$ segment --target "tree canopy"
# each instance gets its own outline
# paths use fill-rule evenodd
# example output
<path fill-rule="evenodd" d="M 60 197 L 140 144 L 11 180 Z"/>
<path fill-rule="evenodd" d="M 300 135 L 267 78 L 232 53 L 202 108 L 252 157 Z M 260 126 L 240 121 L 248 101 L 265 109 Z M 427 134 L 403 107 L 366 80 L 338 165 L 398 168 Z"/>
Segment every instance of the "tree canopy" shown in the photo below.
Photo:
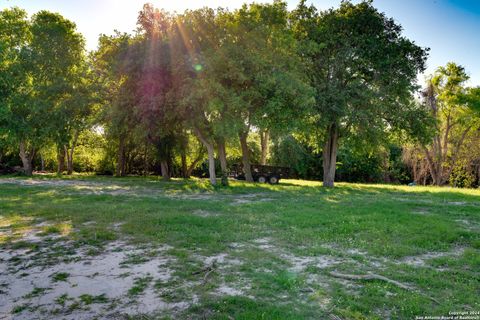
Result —
<path fill-rule="evenodd" d="M 0 10 L 0 162 L 16 163 L 21 160 L 24 173 L 31 174 L 34 168 L 54 167 L 58 174 L 91 168 L 99 172 L 119 175 L 159 173 L 167 180 L 172 176 L 188 177 L 193 174 L 210 179 L 211 184 L 217 184 L 218 173 L 226 185 L 231 166 L 241 163 L 246 181 L 254 181 L 251 163 L 274 164 L 292 167 L 300 177 L 323 179 L 324 186 L 332 187 L 336 177 L 348 181 L 381 179 L 403 182 L 410 180 L 441 185 L 467 176 L 480 177 L 480 155 L 467 155 L 463 150 L 474 145 L 479 136 L 480 88 L 466 86 L 468 76 L 462 66 L 452 63 L 439 68 L 424 87 L 417 83 L 417 75 L 425 71 L 428 50 L 404 36 L 400 24 L 374 7 L 372 1 L 342 1 L 339 7 L 321 11 L 303 1 L 293 10 L 289 11 L 286 2 L 278 1 L 268 4 L 251 3 L 234 10 L 205 8 L 173 14 L 146 3 L 138 15 L 136 32 L 100 35 L 97 49 L 87 54 L 84 40 L 74 23 L 55 13 L 40 11 L 29 18 L 24 10 L 17 8 Z M 84 160 L 89 149 L 96 164 Z M 73 162 L 76 149 L 82 153 L 78 163 Z"/>
<path fill-rule="evenodd" d="M 364 1 L 356 5 L 349 2 L 342 2 L 340 8 L 319 12 L 313 7 L 307 7 L 303 0 L 292 15 L 293 22 L 297 37 L 302 44 L 302 48 L 310 67 L 310 77 L 312 85 L 315 89 L 315 115 L 317 119 L 317 125 L 324 134 L 323 158 L 324 186 L 333 186 L 335 174 L 337 151 L 339 140 L 350 135 L 359 135 L 371 140 L 393 127 L 406 128 L 403 120 L 409 117 L 409 113 L 416 111 L 411 99 L 416 88 L 416 78 L 418 73 L 424 71 L 427 51 L 401 35 L 401 27 L 374 8 L 370 2 Z"/>

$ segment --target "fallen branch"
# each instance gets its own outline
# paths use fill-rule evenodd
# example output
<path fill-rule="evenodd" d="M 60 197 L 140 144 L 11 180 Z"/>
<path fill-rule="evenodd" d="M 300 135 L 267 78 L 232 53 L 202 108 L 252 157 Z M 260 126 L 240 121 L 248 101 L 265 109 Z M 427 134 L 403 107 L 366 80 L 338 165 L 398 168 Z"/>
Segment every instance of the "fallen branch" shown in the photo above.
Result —
<path fill-rule="evenodd" d="M 203 280 L 203 285 L 205 285 L 206 284 L 208 280 L 208 275 L 209 277 L 210 273 L 214 271 L 213 266 L 211 269 L 206 272 Z"/>
<path fill-rule="evenodd" d="M 410 286 L 406 285 L 394 280 L 385 277 L 380 275 L 375 274 L 359 275 L 343 274 L 331 271 L 330 275 L 334 277 L 339 278 L 350 280 L 380 280 L 397 286 L 403 289 L 408 290 L 413 290 Z"/>
<path fill-rule="evenodd" d="M 213 272 L 216 268 L 216 261 L 213 261 L 212 264 L 200 270 L 192 272 L 192 275 L 196 275 L 200 274 L 205 273 L 203 281 L 203 285 L 205 285 L 211 272 Z"/>
<path fill-rule="evenodd" d="M 359 275 L 343 274 L 332 271 L 330 275 L 334 277 L 339 278 L 350 280 L 378 280 L 386 282 L 408 291 L 413 291 L 426 297 L 438 304 L 440 304 L 440 302 L 434 298 L 416 290 L 408 285 L 399 282 L 380 275 L 375 274 Z"/>
<path fill-rule="evenodd" d="M 212 269 L 212 266 L 208 266 L 204 268 L 203 268 L 200 270 L 192 272 L 192 275 L 196 275 L 208 272 L 209 271 Z"/>

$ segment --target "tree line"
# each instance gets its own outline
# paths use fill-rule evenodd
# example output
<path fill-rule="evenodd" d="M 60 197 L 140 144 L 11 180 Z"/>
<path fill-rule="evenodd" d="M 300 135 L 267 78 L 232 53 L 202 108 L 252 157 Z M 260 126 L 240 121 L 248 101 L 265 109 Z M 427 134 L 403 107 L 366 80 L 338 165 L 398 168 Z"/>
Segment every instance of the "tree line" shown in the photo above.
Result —
<path fill-rule="evenodd" d="M 136 32 L 100 36 L 97 50 L 86 52 L 84 38 L 76 29 L 75 24 L 56 13 L 41 11 L 29 18 L 24 10 L 15 7 L 0 12 L 0 163 L 13 163 L 20 158 L 24 174 L 31 175 L 36 164 L 44 170 L 46 161 L 60 173 L 72 174 L 75 167 L 75 155 L 82 151 L 83 170 L 109 171 L 117 175 L 161 173 L 164 178 L 206 173 L 212 184 L 217 184 L 217 177 L 226 184 L 230 164 L 241 161 L 247 182 L 253 180 L 249 165 L 253 162 L 282 164 L 293 167 L 302 178 L 316 177 L 320 171 L 324 186 L 333 187 L 336 176 L 346 178 L 364 169 L 370 172 L 390 165 L 418 183 L 442 185 L 459 179 L 474 184 L 478 176 L 480 153 L 478 149 L 480 89 L 467 87 L 468 76 L 464 68 L 454 63 L 438 69 L 422 90 L 417 81 L 417 75 L 425 70 L 428 51 L 404 36 L 400 25 L 366 1 L 355 4 L 345 1 L 337 8 L 321 11 L 302 0 L 294 10 L 289 11 L 285 2 L 275 1 L 270 4 L 253 3 L 234 10 L 206 8 L 175 13 L 167 12 L 146 3 L 139 14 Z"/>

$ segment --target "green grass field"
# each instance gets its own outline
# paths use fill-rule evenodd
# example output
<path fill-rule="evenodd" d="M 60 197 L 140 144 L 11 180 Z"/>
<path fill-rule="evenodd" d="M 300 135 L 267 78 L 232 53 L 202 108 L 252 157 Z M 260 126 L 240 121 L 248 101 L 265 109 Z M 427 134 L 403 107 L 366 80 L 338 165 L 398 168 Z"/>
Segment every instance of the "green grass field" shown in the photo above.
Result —
<path fill-rule="evenodd" d="M 163 182 L 155 178 L 114 178 L 83 176 L 61 179 L 54 176 L 37 176 L 32 179 L 13 177 L 0 178 L 0 268 L 7 271 L 0 274 L 0 317 L 24 319 L 84 318 L 161 319 L 413 319 L 417 316 L 441 316 L 453 311 L 480 311 L 480 191 L 445 188 L 354 184 L 339 183 L 335 189 L 325 189 L 317 182 L 286 180 L 275 186 L 232 182 L 230 187 L 213 188 L 204 180 L 178 180 Z M 377 279 L 344 279 L 334 273 L 350 275 L 380 275 L 403 285 Z"/>

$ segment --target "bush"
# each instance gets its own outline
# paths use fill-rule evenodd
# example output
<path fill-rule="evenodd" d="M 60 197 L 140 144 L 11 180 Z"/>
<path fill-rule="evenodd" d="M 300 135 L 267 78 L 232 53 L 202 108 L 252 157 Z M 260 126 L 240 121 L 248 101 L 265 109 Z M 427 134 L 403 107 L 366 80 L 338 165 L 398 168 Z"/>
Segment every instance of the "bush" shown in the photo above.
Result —
<path fill-rule="evenodd" d="M 452 171 L 449 179 L 450 181 L 450 185 L 454 187 L 465 188 L 471 188 L 475 187 L 476 178 L 474 173 L 470 166 L 465 161 L 457 164 Z"/>
<path fill-rule="evenodd" d="M 337 172 L 336 176 L 338 181 L 355 182 L 382 182 L 384 177 L 385 170 L 384 165 L 384 159 L 381 154 L 370 152 L 355 152 L 350 149 L 340 148 L 337 160 Z"/>
<path fill-rule="evenodd" d="M 316 153 L 311 147 L 301 143 L 292 136 L 290 135 L 280 139 L 273 145 L 271 158 L 274 165 L 283 166 L 292 168 L 297 176 L 302 179 L 321 179 L 323 172 L 321 165 L 321 159 L 320 154 Z"/>

